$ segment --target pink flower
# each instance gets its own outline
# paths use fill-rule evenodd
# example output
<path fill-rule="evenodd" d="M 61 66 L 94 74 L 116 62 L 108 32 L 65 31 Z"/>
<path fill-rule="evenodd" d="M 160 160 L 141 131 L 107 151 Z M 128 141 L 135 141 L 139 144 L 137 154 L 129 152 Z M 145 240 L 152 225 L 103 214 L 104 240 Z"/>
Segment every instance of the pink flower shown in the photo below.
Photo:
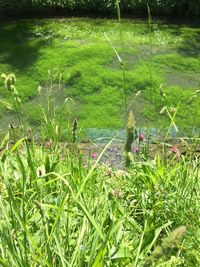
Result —
<path fill-rule="evenodd" d="M 60 158 L 61 161 L 64 161 L 65 160 L 65 156 L 63 154 Z"/>
<path fill-rule="evenodd" d="M 175 155 L 177 156 L 175 157 L 180 157 L 181 154 L 179 149 L 178 149 L 177 145 L 173 145 L 170 150 L 171 153 Z"/>
<path fill-rule="evenodd" d="M 138 147 L 134 147 L 133 149 L 133 153 L 139 154 L 139 148 Z"/>
<path fill-rule="evenodd" d="M 52 144 L 52 141 L 51 140 L 47 140 L 46 142 L 45 140 L 44 146 L 47 148 L 51 148 Z"/>
<path fill-rule="evenodd" d="M 139 141 L 141 142 L 145 141 L 145 137 L 143 133 L 142 132 L 139 136 Z"/>
<path fill-rule="evenodd" d="M 97 157 L 96 153 L 92 152 L 94 153 L 91 153 L 91 158 L 94 159 Z"/>

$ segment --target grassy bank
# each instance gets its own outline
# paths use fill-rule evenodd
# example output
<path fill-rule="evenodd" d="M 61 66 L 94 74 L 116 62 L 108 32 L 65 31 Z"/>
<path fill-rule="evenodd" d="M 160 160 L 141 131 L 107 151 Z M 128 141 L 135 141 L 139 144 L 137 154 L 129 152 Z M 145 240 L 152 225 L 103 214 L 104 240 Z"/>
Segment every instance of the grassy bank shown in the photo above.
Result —
<path fill-rule="evenodd" d="M 31 127 L 37 127 L 41 125 L 42 117 L 41 106 L 46 107 L 46 89 L 51 85 L 56 108 L 58 114 L 63 113 L 63 128 L 67 128 L 68 122 L 76 117 L 80 120 L 81 128 L 95 127 L 100 128 L 119 128 L 125 126 L 122 117 L 124 112 L 123 89 L 124 80 L 121 69 L 115 54 L 105 36 L 105 32 L 122 58 L 126 71 L 125 84 L 128 101 L 132 107 L 137 121 L 138 126 L 150 126 L 162 128 L 169 124 L 168 116 L 159 113 L 163 106 L 176 107 L 179 101 L 179 108 L 176 119 L 178 127 L 191 127 L 200 125 L 199 117 L 199 96 L 192 98 L 192 102 L 187 102 L 199 87 L 200 60 L 199 53 L 199 28 L 182 25 L 166 25 L 156 21 L 151 26 L 141 21 L 123 20 L 120 25 L 117 21 L 99 19 L 95 20 L 89 19 L 74 19 L 50 20 L 35 20 L 1 23 L 0 28 L 1 52 L 0 57 L 0 73 L 6 73 L 15 72 L 17 79 L 16 86 L 22 99 L 22 112 L 24 121 Z M 0 110 L 1 122 L 1 128 L 6 129 L 8 124 L 16 120 L 9 94 L 4 88 L 2 80 L 0 84 L 1 104 Z M 74 102 L 69 102 L 63 111 L 63 101 L 68 97 L 72 98 Z M 140 94 L 135 98 L 139 90 Z"/>

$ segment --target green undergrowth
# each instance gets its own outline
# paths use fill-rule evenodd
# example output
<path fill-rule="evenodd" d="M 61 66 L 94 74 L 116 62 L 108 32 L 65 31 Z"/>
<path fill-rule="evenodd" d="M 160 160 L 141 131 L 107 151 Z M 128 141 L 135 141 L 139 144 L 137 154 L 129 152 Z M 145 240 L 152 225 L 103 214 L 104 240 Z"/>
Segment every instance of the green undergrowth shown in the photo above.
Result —
<path fill-rule="evenodd" d="M 154 160 L 146 162 L 140 161 L 133 162 L 130 169 L 126 171 L 112 169 L 104 165 L 98 165 L 98 159 L 89 159 L 83 164 L 81 154 L 76 152 L 76 146 L 74 146 L 74 153 L 70 152 L 62 145 L 47 148 L 29 143 L 22 139 L 10 148 L 5 141 L 1 151 L 0 172 L 0 205 L 1 209 L 0 220 L 0 260 L 1 266 L 26 267 L 31 266 L 81 266 L 116 266 L 120 267 L 125 266 L 164 266 L 168 267 L 177 266 L 199 266 L 200 262 L 199 245 L 200 240 L 199 201 L 200 189 L 199 178 L 199 163 L 198 159 L 189 161 L 183 157 L 177 159 L 173 157 L 166 161 L 157 156 Z"/>
<path fill-rule="evenodd" d="M 152 24 L 151 30 L 146 22 L 138 21 L 124 20 L 120 23 L 112 20 L 96 19 L 74 19 L 42 20 L 30 20 L 2 23 L 0 27 L 0 40 L 1 44 L 0 63 L 0 73 L 7 73 L 14 72 L 17 78 L 16 86 L 22 99 L 21 113 L 24 114 L 24 121 L 32 127 L 40 126 L 42 120 L 41 107 L 46 105 L 44 94 L 38 95 L 38 88 L 46 85 L 49 70 L 51 70 L 51 80 L 54 85 L 54 92 L 57 113 L 61 112 L 61 103 L 68 97 L 73 98 L 68 115 L 71 119 L 78 118 L 82 129 L 93 127 L 102 128 L 118 128 L 124 126 L 123 116 L 124 112 L 123 89 L 123 75 L 113 50 L 105 37 L 105 32 L 123 60 L 126 72 L 125 86 L 129 103 L 133 108 L 139 126 L 143 126 L 147 120 L 149 125 L 155 127 L 165 127 L 169 122 L 167 117 L 160 115 L 160 110 L 165 105 L 172 107 L 177 106 L 177 99 L 181 100 L 177 116 L 177 121 L 180 127 L 194 127 L 191 117 L 197 111 L 195 126 L 199 126 L 199 111 L 195 109 L 199 98 L 195 99 L 191 105 L 187 105 L 187 101 L 195 91 L 199 89 L 200 60 L 199 55 L 199 29 L 183 25 L 167 25 L 158 21 Z M 14 117 L 12 105 L 8 93 L 4 90 L 3 81 L 0 81 L 1 107 L 0 106 L 1 128 L 7 129 L 6 123 L 11 123 Z M 160 87 L 166 95 L 165 99 L 161 96 Z M 139 97 L 134 97 L 140 91 Z M 65 118 L 62 123 L 67 123 Z M 184 78 L 179 75 L 183 74 Z M 58 85 L 59 81 L 62 86 Z"/>

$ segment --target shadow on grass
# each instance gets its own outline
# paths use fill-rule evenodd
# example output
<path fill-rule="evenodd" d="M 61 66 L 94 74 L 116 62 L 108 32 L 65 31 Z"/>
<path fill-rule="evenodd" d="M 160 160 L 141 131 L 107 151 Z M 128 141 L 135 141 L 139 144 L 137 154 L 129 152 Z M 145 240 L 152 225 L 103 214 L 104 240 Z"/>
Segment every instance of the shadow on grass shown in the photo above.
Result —
<path fill-rule="evenodd" d="M 200 56 L 200 29 L 190 32 L 189 31 L 185 33 L 183 37 L 183 41 L 180 47 L 179 46 L 179 51 L 182 55 L 186 56 L 195 57 Z"/>
<path fill-rule="evenodd" d="M 39 38 L 34 38 L 34 31 L 35 23 L 31 22 L 27 22 L 19 21 L 21 22 L 16 22 L 2 23 L 0 26 L 0 42 L 1 46 L 0 53 L 0 64 L 7 64 L 14 68 L 18 69 L 19 71 L 32 65 L 37 59 L 39 55 L 39 51 L 41 47 L 45 44 L 45 41 Z"/>
<path fill-rule="evenodd" d="M 184 56 L 195 57 L 199 56 L 200 54 L 200 24 L 196 24 L 194 25 L 176 25 L 170 26 L 175 29 L 174 30 L 173 34 L 176 35 L 180 36 L 182 39 L 182 41 L 178 48 L 178 53 L 179 53 Z M 184 31 L 183 28 L 183 27 L 185 27 Z"/>
<path fill-rule="evenodd" d="M 177 45 L 177 51 L 180 55 L 185 56 L 192 57 L 196 57 L 200 55 L 200 24 L 198 23 L 185 23 L 181 22 L 180 24 L 171 24 L 168 20 L 167 24 L 163 24 L 165 30 L 165 26 L 168 25 L 169 28 L 172 36 L 177 37 L 177 36 L 181 38 L 181 41 L 179 45 Z"/>

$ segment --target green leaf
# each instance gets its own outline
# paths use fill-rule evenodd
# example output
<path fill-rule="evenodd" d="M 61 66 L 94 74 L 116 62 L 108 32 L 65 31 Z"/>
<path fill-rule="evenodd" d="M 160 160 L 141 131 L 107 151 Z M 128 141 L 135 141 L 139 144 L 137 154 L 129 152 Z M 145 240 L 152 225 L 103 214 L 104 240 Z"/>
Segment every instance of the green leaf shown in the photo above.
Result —
<path fill-rule="evenodd" d="M 10 153 L 12 153 L 16 150 L 18 149 L 18 148 L 23 142 L 26 138 L 22 138 L 16 142 L 12 147 L 10 150 Z"/>

